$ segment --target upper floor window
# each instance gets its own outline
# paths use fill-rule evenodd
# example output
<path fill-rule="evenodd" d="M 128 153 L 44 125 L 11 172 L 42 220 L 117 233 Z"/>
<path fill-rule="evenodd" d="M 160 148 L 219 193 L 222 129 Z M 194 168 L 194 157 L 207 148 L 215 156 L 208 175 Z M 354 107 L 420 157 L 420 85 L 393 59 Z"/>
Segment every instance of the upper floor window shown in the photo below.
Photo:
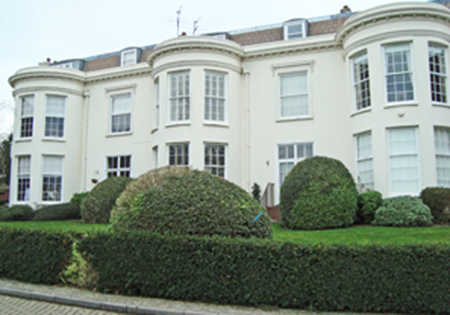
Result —
<path fill-rule="evenodd" d="M 284 39 L 286 40 L 300 38 L 306 37 L 307 27 L 307 25 L 306 20 L 302 19 L 297 19 L 299 20 L 295 20 L 288 22 L 285 23 L 283 33 L 284 31 Z"/>
<path fill-rule="evenodd" d="M 392 45 L 384 46 L 385 64 L 386 87 L 388 103 L 410 101 L 414 100 L 414 91 L 412 79 L 413 73 L 412 69 L 411 50 L 411 44 L 398 44 L 396 45 Z"/>
<path fill-rule="evenodd" d="M 170 144 L 169 147 L 169 165 L 184 166 L 185 166 L 189 165 L 189 144 L 187 143 L 180 143 L 178 144 Z"/>
<path fill-rule="evenodd" d="M 369 79 L 369 70 L 368 57 L 367 52 L 365 52 L 353 58 L 353 67 L 354 89 L 355 94 L 356 106 L 357 110 L 363 109 L 371 106 L 370 90 Z"/>
<path fill-rule="evenodd" d="M 214 121 L 225 122 L 225 79 L 226 75 L 222 73 L 213 72 L 207 71 L 205 74 L 205 120 Z"/>
<path fill-rule="evenodd" d="M 31 95 L 30 96 L 26 96 L 21 98 L 21 119 L 20 136 L 21 138 L 25 138 L 32 137 L 33 133 L 33 126 L 34 104 L 34 97 L 35 96 Z"/>
<path fill-rule="evenodd" d="M 296 117 L 309 116 L 308 88 L 307 79 L 307 71 L 303 72 L 300 72 L 284 74 L 280 74 L 280 116 L 283 118 Z"/>
<path fill-rule="evenodd" d="M 133 65 L 137 63 L 137 49 L 129 49 L 121 52 L 121 66 Z"/>
<path fill-rule="evenodd" d="M 372 137 L 371 132 L 367 132 L 356 136 L 357 163 L 358 184 L 363 190 L 374 189 L 373 159 L 372 141 Z"/>
<path fill-rule="evenodd" d="M 293 144 L 288 144 L 278 145 L 279 183 L 281 188 L 285 178 L 294 166 L 296 164 L 305 158 L 313 156 L 313 143 L 295 143 Z"/>
<path fill-rule="evenodd" d="M 170 122 L 186 121 L 190 119 L 190 84 L 189 71 L 179 72 L 170 74 Z"/>
<path fill-rule="evenodd" d="M 108 178 L 111 177 L 131 177 L 131 155 L 122 155 L 120 156 L 113 156 L 107 157 L 107 168 L 106 172 Z"/>
<path fill-rule="evenodd" d="M 18 167 L 17 190 L 17 201 L 29 201 L 30 197 L 30 186 L 31 164 L 31 156 L 21 156 L 17 158 L 18 163 Z"/>
<path fill-rule="evenodd" d="M 131 131 L 131 93 L 124 93 L 126 94 L 111 95 L 111 126 L 110 133 L 122 133 Z"/>
<path fill-rule="evenodd" d="M 450 187 L 450 130 L 441 128 L 435 128 L 435 145 L 436 165 L 437 181 L 437 185 L 443 187 Z"/>
<path fill-rule="evenodd" d="M 431 98 L 433 102 L 447 103 L 447 91 L 446 58 L 446 49 L 443 47 L 435 45 L 429 45 L 429 63 L 431 90 Z"/>
<path fill-rule="evenodd" d="M 42 181 L 43 185 L 42 190 L 42 201 L 61 201 L 62 199 L 63 168 L 63 157 L 57 156 L 43 156 L 43 177 Z"/>
<path fill-rule="evenodd" d="M 46 107 L 45 130 L 45 137 L 51 137 L 62 138 L 64 135 L 64 127 L 65 107 L 66 97 L 62 96 L 58 96 L 48 95 L 47 98 Z"/>
<path fill-rule="evenodd" d="M 213 174 L 223 177 L 225 176 L 225 145 L 221 144 L 205 144 L 204 159 L 204 170 Z"/>

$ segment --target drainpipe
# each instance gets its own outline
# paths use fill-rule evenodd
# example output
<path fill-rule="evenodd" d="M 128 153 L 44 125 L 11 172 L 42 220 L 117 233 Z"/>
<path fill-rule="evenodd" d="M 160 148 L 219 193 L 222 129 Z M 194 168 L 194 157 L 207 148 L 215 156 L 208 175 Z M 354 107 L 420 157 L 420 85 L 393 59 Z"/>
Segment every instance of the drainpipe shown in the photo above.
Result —
<path fill-rule="evenodd" d="M 246 68 L 242 67 L 242 72 L 245 76 L 245 117 L 244 121 L 246 122 L 245 131 L 245 141 L 246 163 L 246 181 L 247 191 L 251 192 L 251 169 L 250 171 L 251 163 L 251 155 L 250 132 L 251 128 L 250 109 L 250 71 Z"/>
<path fill-rule="evenodd" d="M 89 111 L 90 95 L 90 91 L 87 89 L 85 89 L 83 94 L 84 98 L 84 120 L 83 139 L 83 146 L 82 173 L 82 190 L 84 193 L 87 189 L 87 149 L 89 121 Z"/>

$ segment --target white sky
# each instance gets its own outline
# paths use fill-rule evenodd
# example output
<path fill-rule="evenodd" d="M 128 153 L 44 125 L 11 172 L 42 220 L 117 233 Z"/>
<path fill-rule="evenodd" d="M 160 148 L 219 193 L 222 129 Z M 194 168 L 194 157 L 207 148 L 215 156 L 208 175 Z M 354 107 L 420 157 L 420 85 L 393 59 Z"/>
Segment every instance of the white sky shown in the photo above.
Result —
<path fill-rule="evenodd" d="M 188 35 L 192 34 L 193 22 L 200 18 L 197 34 L 219 31 L 228 31 L 282 22 L 292 18 L 309 18 L 333 14 L 337 14 L 344 5 L 348 5 L 353 12 L 392 2 L 384 0 L 318 0 L 314 1 L 284 0 L 227 0 L 223 1 L 187 0 L 13 0 L 0 0 L 0 134 L 11 131 L 12 123 L 12 89 L 7 81 L 18 69 L 29 66 L 35 66 L 38 62 L 45 61 L 47 57 L 58 61 L 66 59 L 81 58 L 120 50 L 129 46 L 144 46 L 157 43 L 176 36 L 176 12 L 181 5 L 181 31 L 186 31 Z"/>

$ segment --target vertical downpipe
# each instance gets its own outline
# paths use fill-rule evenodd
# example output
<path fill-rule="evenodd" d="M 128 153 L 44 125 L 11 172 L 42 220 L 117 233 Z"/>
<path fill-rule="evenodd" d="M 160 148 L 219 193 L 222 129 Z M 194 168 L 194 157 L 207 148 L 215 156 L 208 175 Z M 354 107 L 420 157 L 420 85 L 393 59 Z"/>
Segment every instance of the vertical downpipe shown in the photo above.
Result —
<path fill-rule="evenodd" d="M 245 142 L 246 158 L 246 190 L 250 192 L 251 190 L 251 155 L 250 132 L 251 128 L 250 105 L 250 71 L 243 66 L 242 71 L 245 76 L 245 116 L 246 114 L 245 121 L 245 131 L 246 135 L 245 139 L 246 143 Z"/>
<path fill-rule="evenodd" d="M 85 89 L 83 94 L 84 98 L 84 114 L 83 145 L 83 149 L 82 170 L 82 192 L 85 192 L 87 188 L 87 149 L 89 121 L 89 111 L 90 95 L 90 91 L 87 89 Z"/>

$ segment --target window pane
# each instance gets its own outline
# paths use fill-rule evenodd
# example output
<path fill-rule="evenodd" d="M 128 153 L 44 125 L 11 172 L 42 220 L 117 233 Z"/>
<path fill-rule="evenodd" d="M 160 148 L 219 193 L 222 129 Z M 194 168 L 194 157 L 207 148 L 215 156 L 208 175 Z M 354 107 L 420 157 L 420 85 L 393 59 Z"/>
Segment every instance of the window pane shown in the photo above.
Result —
<path fill-rule="evenodd" d="M 280 75 L 280 113 L 281 117 L 287 117 L 304 116 L 309 114 L 308 93 L 307 80 L 307 76 L 306 72 L 302 72 L 298 73 L 293 73 Z"/>
<path fill-rule="evenodd" d="M 123 177 L 130 177 L 131 175 L 131 156 L 129 155 L 126 155 L 122 156 L 106 157 L 107 166 L 106 173 L 108 177 L 122 176 Z"/>

